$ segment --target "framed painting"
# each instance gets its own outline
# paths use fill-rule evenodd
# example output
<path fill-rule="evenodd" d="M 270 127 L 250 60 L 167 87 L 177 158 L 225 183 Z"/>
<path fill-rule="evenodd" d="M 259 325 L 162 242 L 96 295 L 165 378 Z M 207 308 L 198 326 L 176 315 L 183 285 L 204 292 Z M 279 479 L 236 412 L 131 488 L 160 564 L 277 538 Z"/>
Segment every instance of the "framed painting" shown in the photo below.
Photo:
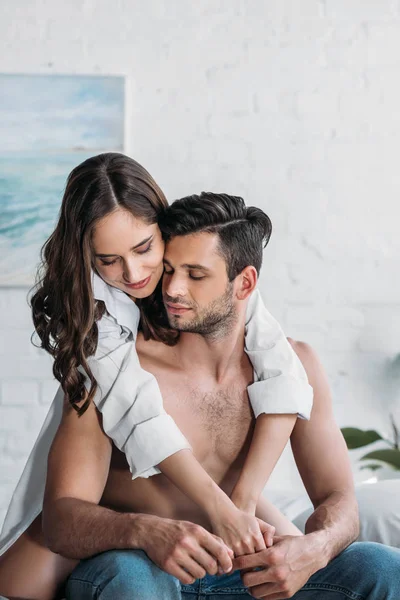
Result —
<path fill-rule="evenodd" d="M 125 152 L 125 78 L 121 76 L 43 75 L 0 75 L 0 286 L 33 286 L 41 247 L 54 228 L 61 202 L 67 176 L 74 167 L 90 156 L 107 151 Z"/>

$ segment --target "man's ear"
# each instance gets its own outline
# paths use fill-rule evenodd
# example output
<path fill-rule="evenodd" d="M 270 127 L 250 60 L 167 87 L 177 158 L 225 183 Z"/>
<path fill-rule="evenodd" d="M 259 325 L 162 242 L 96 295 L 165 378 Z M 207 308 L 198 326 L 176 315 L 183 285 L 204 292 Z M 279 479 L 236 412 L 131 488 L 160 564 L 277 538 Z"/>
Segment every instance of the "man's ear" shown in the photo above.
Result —
<path fill-rule="evenodd" d="M 244 300 L 248 298 L 254 290 L 257 284 L 258 278 L 256 269 L 252 266 L 247 266 L 243 270 L 238 277 L 238 286 L 236 295 L 239 300 Z"/>

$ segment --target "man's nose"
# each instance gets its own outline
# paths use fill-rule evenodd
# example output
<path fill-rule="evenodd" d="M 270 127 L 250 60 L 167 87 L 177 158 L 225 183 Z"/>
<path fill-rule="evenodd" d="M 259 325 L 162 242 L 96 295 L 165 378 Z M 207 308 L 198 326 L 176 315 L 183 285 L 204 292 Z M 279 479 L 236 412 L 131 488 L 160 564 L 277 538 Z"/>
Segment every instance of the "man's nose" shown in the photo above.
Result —
<path fill-rule="evenodd" d="M 187 292 L 186 286 L 182 278 L 176 274 L 171 275 L 166 275 L 164 279 L 164 291 L 168 296 L 172 298 L 179 297 L 184 297 Z"/>

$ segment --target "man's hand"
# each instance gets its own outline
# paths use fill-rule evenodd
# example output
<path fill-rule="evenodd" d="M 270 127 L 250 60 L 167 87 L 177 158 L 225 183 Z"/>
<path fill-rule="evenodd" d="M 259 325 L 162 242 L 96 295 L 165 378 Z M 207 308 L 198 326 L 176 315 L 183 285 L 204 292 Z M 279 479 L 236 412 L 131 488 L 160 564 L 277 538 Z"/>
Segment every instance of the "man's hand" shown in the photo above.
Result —
<path fill-rule="evenodd" d="M 252 555 L 235 558 L 233 562 L 233 568 L 243 570 L 242 577 L 244 585 L 248 587 L 251 594 L 256 598 L 267 598 L 271 600 L 280 600 L 291 598 L 308 580 L 316 571 L 325 566 L 321 561 L 319 550 L 319 545 L 316 545 L 312 534 L 304 536 L 289 536 L 275 537 L 273 546 Z M 262 567 L 260 571 L 252 571 L 256 567 Z"/>
<path fill-rule="evenodd" d="M 233 553 L 218 536 L 212 534 L 199 525 L 186 521 L 166 519 L 152 516 L 151 528 L 149 528 L 141 547 L 155 564 L 166 572 L 176 577 L 182 584 L 190 584 L 199 578 L 203 578 L 206 574 L 215 575 L 220 567 L 224 573 L 232 570 Z"/>

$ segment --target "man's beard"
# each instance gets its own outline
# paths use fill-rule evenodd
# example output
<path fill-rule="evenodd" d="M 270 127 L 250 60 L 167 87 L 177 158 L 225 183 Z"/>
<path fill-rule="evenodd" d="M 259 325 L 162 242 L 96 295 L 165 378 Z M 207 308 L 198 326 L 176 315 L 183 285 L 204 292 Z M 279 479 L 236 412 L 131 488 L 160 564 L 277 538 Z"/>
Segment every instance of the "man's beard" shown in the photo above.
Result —
<path fill-rule="evenodd" d="M 199 314 L 191 320 L 181 321 L 177 316 L 167 313 L 170 326 L 180 331 L 199 334 L 213 340 L 221 339 L 231 332 L 237 319 L 237 312 L 233 302 L 233 283 L 228 283 L 227 287 L 223 295 L 213 301 Z M 179 297 L 175 298 L 168 297 L 163 299 L 172 303 L 182 303 Z"/>

